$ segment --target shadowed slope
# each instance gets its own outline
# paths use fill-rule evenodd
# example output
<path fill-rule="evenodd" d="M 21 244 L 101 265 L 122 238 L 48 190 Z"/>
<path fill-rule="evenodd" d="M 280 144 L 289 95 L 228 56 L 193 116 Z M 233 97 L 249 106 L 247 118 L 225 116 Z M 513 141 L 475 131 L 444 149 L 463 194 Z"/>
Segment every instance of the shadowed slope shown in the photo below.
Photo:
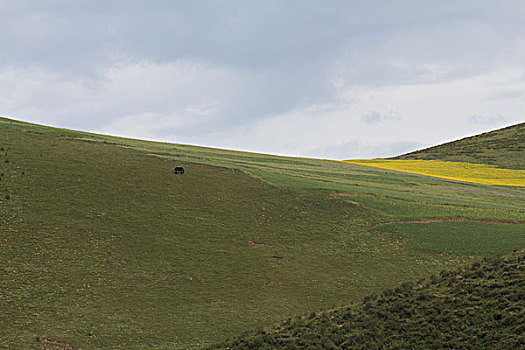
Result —
<path fill-rule="evenodd" d="M 386 291 L 377 296 L 366 297 L 361 305 L 314 313 L 298 318 L 292 318 L 280 325 L 248 333 L 229 342 L 214 346 L 210 349 L 403 349 L 415 348 L 516 349 L 524 346 L 525 320 L 523 292 L 525 288 L 525 253 L 521 251 L 504 257 L 486 259 L 466 269 L 452 272 L 444 272 L 425 281 L 421 281 L 416 284 L 406 283 L 393 290 Z"/>

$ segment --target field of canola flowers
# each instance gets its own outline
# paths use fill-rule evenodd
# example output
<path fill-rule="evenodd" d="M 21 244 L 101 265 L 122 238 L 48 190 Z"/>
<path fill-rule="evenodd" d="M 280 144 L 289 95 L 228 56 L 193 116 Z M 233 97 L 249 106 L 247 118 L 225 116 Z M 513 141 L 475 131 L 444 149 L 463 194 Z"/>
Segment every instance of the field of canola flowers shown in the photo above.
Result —
<path fill-rule="evenodd" d="M 434 160 L 346 160 L 344 162 L 410 173 L 452 180 L 488 185 L 508 186 L 525 187 L 525 170 L 502 169 L 490 165 L 461 162 L 442 161 Z"/>

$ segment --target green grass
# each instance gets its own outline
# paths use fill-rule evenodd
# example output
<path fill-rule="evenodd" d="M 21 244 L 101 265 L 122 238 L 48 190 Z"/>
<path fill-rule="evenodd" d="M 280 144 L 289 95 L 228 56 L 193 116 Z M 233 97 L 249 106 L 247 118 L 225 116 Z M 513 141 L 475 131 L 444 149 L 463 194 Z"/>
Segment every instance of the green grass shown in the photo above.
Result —
<path fill-rule="evenodd" d="M 525 255 L 523 251 L 502 257 L 496 257 L 477 262 L 468 268 L 454 271 L 445 271 L 426 280 L 402 284 L 395 288 L 364 299 L 362 303 L 320 312 L 312 312 L 300 317 L 295 317 L 274 326 L 251 331 L 229 341 L 214 345 L 210 349 L 412 349 L 517 349 L 523 347 L 525 315 L 523 305 L 523 291 L 525 287 Z"/>
<path fill-rule="evenodd" d="M 393 158 L 396 159 L 431 159 L 453 161 L 459 161 L 489 164 L 504 168 L 521 169 L 525 169 L 523 154 L 525 151 L 525 123 L 521 123 L 512 126 L 451 142 L 410 153 Z"/>
<path fill-rule="evenodd" d="M 426 198 L 411 199 L 389 196 L 345 194 L 338 194 L 336 197 L 355 205 L 359 205 L 380 216 L 384 222 L 411 220 L 438 219 L 472 219 L 485 220 L 490 219 L 504 221 L 518 221 L 523 220 L 522 197 L 511 197 L 511 201 L 506 198 L 501 198 L 499 208 L 485 198 L 476 199 L 479 197 L 473 195 L 469 200 L 465 200 L 460 203 L 435 202 L 437 195 L 433 198 Z"/>
<path fill-rule="evenodd" d="M 5 149 L 0 158 L 0 234 L 0 346 L 10 349 L 39 348 L 38 340 L 45 337 L 70 342 L 74 348 L 93 349 L 111 346 L 134 349 L 196 348 L 214 343 L 255 327 L 264 326 L 305 312 L 353 303 L 368 295 L 410 280 L 422 278 L 449 267 L 459 266 L 477 258 L 478 251 L 444 254 L 426 251 L 395 235 L 376 231 L 375 226 L 381 222 L 434 217 L 464 217 L 525 221 L 522 188 L 469 185 L 414 176 L 338 162 L 247 153 L 127 139 L 57 129 L 0 119 L 0 146 Z M 175 176 L 172 171 L 175 166 L 184 166 L 186 174 Z M 362 205 L 351 204 L 344 199 L 359 201 Z M 354 193 L 350 195 L 332 195 L 339 192 Z M 250 240 L 264 244 L 249 245 Z"/>
<path fill-rule="evenodd" d="M 397 236 L 406 240 L 407 244 L 413 246 L 414 248 L 429 252 L 453 254 L 457 255 L 484 254 L 503 254 L 508 252 L 525 246 L 525 225 L 501 224 L 491 224 L 475 222 L 434 222 L 422 224 L 414 223 L 390 224 L 377 226 L 376 230 L 380 232 Z"/>

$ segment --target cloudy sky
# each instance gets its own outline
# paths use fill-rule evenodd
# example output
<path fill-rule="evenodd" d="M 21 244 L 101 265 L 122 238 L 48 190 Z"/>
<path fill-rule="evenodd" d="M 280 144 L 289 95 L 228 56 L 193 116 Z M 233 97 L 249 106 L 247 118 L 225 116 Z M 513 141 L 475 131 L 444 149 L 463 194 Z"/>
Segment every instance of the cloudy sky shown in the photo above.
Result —
<path fill-rule="evenodd" d="M 278 154 L 339 159 L 389 156 L 525 121 L 525 1 L 441 0 L 365 0 L 256 0 L 163 1 L 105 0 L 0 0 L 0 115 L 48 125 L 130 137 Z"/>

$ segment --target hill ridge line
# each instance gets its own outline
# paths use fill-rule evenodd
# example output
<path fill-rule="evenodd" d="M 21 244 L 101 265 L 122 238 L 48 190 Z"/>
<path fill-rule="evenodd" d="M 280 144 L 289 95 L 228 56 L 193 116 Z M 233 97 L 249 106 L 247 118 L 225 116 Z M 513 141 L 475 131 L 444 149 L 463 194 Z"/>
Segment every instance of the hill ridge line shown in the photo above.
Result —
<path fill-rule="evenodd" d="M 439 218 L 435 219 L 411 220 L 398 221 L 378 223 L 375 227 L 382 225 L 394 224 L 415 223 L 424 223 L 445 222 L 477 222 L 481 223 L 500 224 L 519 224 L 517 225 L 525 224 L 525 222 L 514 221 L 504 220 L 479 219 L 454 218 Z"/>

